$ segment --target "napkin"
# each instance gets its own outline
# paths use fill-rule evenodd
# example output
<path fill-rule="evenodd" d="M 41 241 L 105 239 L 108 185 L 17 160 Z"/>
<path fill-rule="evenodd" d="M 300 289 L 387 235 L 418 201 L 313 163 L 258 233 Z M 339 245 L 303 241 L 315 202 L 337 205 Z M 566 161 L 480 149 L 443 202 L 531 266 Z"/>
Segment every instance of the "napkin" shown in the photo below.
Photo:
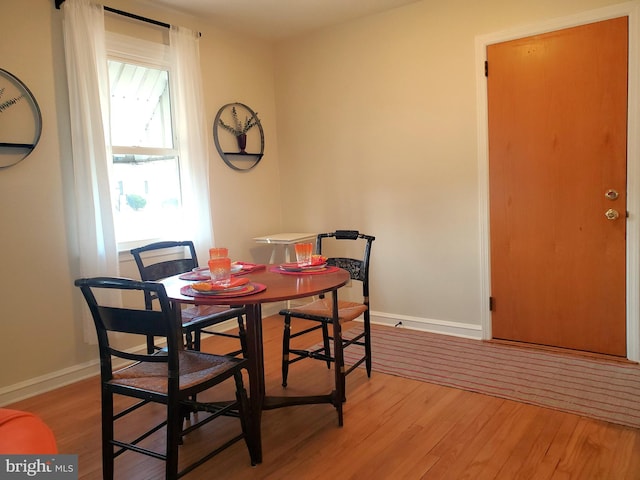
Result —
<path fill-rule="evenodd" d="M 242 270 L 241 270 L 233 275 L 241 275 L 253 272 L 261 269 L 265 269 L 267 265 L 261 264 L 257 264 L 245 262 L 237 261 L 236 264 L 241 265 L 242 265 Z"/>
<path fill-rule="evenodd" d="M 232 277 L 229 286 L 216 285 L 209 281 L 207 282 L 200 282 L 192 284 L 191 288 L 196 291 L 206 292 L 215 291 L 221 291 L 229 289 L 236 288 L 249 283 L 249 278 L 238 278 Z"/>
<path fill-rule="evenodd" d="M 310 265 L 312 266 L 321 265 L 327 262 L 327 257 L 325 257 L 321 255 L 312 255 Z"/>

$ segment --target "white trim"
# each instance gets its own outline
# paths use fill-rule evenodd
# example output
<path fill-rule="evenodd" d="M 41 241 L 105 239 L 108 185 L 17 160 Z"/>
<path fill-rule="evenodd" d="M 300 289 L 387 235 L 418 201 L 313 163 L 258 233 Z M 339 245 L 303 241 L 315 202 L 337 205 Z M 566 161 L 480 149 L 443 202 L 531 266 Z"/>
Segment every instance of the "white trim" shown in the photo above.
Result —
<path fill-rule="evenodd" d="M 36 395 L 42 394 L 91 377 L 99 375 L 99 359 L 90 361 L 11 385 L 0 388 L 0 407 L 8 405 Z M 234 318 L 207 328 L 214 331 L 223 332 L 237 327 L 237 323 Z M 266 305 L 263 309 L 263 317 L 275 314 L 284 306 L 284 302 Z M 140 353 L 146 351 L 146 344 L 126 350 L 131 353 Z M 114 367 L 118 368 L 125 365 L 126 361 L 114 362 Z"/>
<path fill-rule="evenodd" d="M 107 31 L 105 34 L 108 59 L 114 59 L 126 62 L 132 62 L 155 68 L 159 67 L 164 69 L 169 70 L 171 65 L 170 60 L 170 46 L 164 44 L 140 39 L 138 38 Z"/>
<path fill-rule="evenodd" d="M 44 393 L 76 382 L 99 374 L 99 360 L 94 360 L 45 375 L 4 387 L 0 389 L 0 407 L 8 405 L 36 395 Z"/>
<path fill-rule="evenodd" d="M 36 395 L 42 394 L 91 377 L 99 375 L 99 360 L 97 359 L 1 388 L 0 389 L 0 407 L 8 405 Z M 415 317 L 371 311 L 371 322 L 376 324 L 449 335 L 481 340 L 481 329 L 480 325 Z M 277 314 L 279 310 L 285 306 L 285 302 L 277 302 L 272 304 L 264 305 L 262 310 L 263 318 Z M 211 327 L 216 331 L 225 331 L 237 327 L 236 320 L 229 320 Z M 127 351 L 132 352 L 142 352 L 146 350 L 146 345 L 140 345 Z M 127 363 L 123 361 L 114 365 L 122 366 Z"/>
<path fill-rule="evenodd" d="M 640 206 L 640 117 L 639 101 L 640 61 L 638 15 L 640 11 L 640 1 L 632 1 L 540 23 L 476 37 L 475 45 L 476 75 L 479 194 L 481 263 L 481 328 L 482 338 L 487 339 L 491 338 L 491 315 L 489 310 L 490 278 L 488 188 L 489 175 L 488 168 L 488 132 L 486 79 L 484 75 L 484 64 L 487 46 L 491 44 L 623 16 L 629 16 L 629 83 L 628 94 L 627 207 L 629 214 L 627 221 L 627 358 L 634 361 L 640 361 L 640 302 L 638 293 L 640 276 L 640 224 L 639 220 Z"/>
<path fill-rule="evenodd" d="M 415 317 L 371 311 L 371 323 L 388 326 L 429 332 L 474 339 L 478 340 L 482 338 L 482 333 L 480 325 L 465 323 Z"/>

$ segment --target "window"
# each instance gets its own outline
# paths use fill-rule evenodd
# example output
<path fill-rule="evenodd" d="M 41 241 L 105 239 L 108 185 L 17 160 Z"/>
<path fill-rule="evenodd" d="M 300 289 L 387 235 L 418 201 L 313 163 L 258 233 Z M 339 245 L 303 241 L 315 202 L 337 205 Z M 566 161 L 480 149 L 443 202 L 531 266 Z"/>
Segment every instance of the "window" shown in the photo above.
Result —
<path fill-rule="evenodd" d="M 112 196 L 114 203 L 114 219 L 117 242 L 121 249 L 127 249 L 133 245 L 170 237 L 172 226 L 179 225 L 181 216 L 180 154 L 173 130 L 169 68 L 163 61 L 162 46 L 141 41 L 133 53 L 128 39 L 126 49 L 119 47 L 118 39 L 114 36 L 109 43 L 108 64 L 110 95 L 110 124 L 112 159 Z"/>

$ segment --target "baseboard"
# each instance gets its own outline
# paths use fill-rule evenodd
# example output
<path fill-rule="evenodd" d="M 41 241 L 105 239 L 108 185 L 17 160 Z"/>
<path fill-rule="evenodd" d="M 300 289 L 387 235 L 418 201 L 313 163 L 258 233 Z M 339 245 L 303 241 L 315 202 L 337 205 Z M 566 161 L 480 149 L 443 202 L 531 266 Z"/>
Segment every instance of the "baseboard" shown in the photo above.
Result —
<path fill-rule="evenodd" d="M 8 405 L 30 397 L 44 393 L 99 374 L 99 359 L 91 361 L 5 387 L 0 388 L 0 407 Z M 411 329 L 475 339 L 482 339 L 481 325 L 467 324 L 379 312 L 371 311 L 371 323 L 394 327 Z M 263 317 L 277 314 L 285 303 L 266 304 L 262 310 Z M 238 326 L 234 318 L 211 328 L 217 331 L 224 331 Z M 130 350 L 140 352 L 145 350 L 146 346 L 141 345 Z"/>
<path fill-rule="evenodd" d="M 91 361 L 28 380 L 4 387 L 0 389 L 0 407 L 8 405 L 30 397 L 44 393 L 76 382 L 99 374 L 99 359 Z"/>
<path fill-rule="evenodd" d="M 30 397 L 44 393 L 94 376 L 99 375 L 99 359 L 96 359 L 51 373 L 1 388 L 0 389 L 0 407 L 15 403 Z M 211 327 L 210 329 L 216 331 L 225 331 L 237 327 L 237 322 L 234 318 Z M 277 314 L 284 304 L 267 304 L 263 310 L 263 315 L 266 316 Z M 146 345 L 141 345 L 128 350 L 131 352 L 142 352 L 146 349 Z"/>
<path fill-rule="evenodd" d="M 440 320 L 385 313 L 372 311 L 371 314 L 371 322 L 376 324 L 423 331 L 473 339 L 482 339 L 482 327 L 478 325 Z"/>

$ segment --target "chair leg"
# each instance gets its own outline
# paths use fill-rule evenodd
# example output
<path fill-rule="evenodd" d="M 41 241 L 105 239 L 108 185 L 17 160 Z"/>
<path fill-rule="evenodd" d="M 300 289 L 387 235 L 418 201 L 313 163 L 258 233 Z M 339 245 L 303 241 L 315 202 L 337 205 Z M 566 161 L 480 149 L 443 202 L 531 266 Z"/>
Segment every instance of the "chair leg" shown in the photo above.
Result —
<path fill-rule="evenodd" d="M 324 350 L 324 354 L 327 358 L 331 358 L 330 339 L 329 332 L 327 323 L 322 323 L 323 341 Z M 327 359 L 327 368 L 330 369 L 331 367 L 331 361 Z"/>
<path fill-rule="evenodd" d="M 244 435 L 244 439 L 249 452 L 252 466 L 258 465 L 258 457 L 256 454 L 256 440 L 253 434 L 254 429 L 251 426 L 248 421 L 250 419 L 249 412 L 249 406 L 247 393 L 243 383 L 242 373 L 239 371 L 234 374 L 234 378 L 236 387 L 236 397 L 238 404 L 238 411 L 241 424 L 241 428 Z"/>
<path fill-rule="evenodd" d="M 103 385 L 102 390 L 102 453 L 103 475 L 103 480 L 113 480 L 114 476 L 114 448 L 112 443 L 114 436 L 114 422 L 113 399 L 113 394 L 105 389 Z"/>
<path fill-rule="evenodd" d="M 365 343 L 365 362 L 367 375 L 370 379 L 371 375 L 372 365 L 371 340 L 371 331 L 370 318 L 368 310 L 364 313 L 364 327 L 365 337 L 364 335 Z"/>
<path fill-rule="evenodd" d="M 188 337 L 192 338 L 191 343 L 191 348 L 196 351 L 200 351 L 201 349 L 201 339 L 202 335 L 200 329 L 197 329 L 192 332 L 189 332 Z M 189 348 L 189 346 L 186 347 Z"/>
<path fill-rule="evenodd" d="M 345 388 L 346 386 L 344 368 L 343 345 L 341 329 L 341 325 L 338 321 L 333 324 L 334 353 L 335 383 L 335 406 L 337 410 L 339 426 L 343 426 L 343 404 L 346 400 L 346 393 Z"/>
<path fill-rule="evenodd" d="M 247 354 L 248 348 L 247 344 L 246 331 L 244 324 L 243 317 L 242 315 L 238 315 L 237 319 L 238 325 L 238 334 L 241 346 L 242 354 L 242 358 L 247 358 Z"/>
<path fill-rule="evenodd" d="M 166 449 L 166 459 L 165 472 L 167 480 L 178 479 L 178 451 L 182 428 L 183 417 L 183 413 L 178 402 L 170 398 L 167 405 Z"/>
<path fill-rule="evenodd" d="M 147 348 L 147 352 L 148 354 L 152 354 L 155 350 L 154 337 L 150 335 L 146 337 Z"/>
<path fill-rule="evenodd" d="M 289 351 L 290 347 L 291 325 L 291 315 L 285 315 L 284 320 L 283 344 L 282 353 L 282 386 L 285 387 L 287 386 L 287 382 L 289 365 Z"/>

